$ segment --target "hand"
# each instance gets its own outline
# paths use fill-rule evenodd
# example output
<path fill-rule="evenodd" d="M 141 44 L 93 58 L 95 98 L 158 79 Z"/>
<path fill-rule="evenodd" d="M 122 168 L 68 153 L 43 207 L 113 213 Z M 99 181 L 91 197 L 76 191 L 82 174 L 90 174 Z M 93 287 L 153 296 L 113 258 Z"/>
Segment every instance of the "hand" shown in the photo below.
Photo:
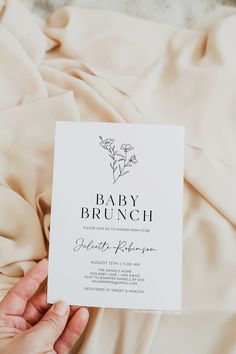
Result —
<path fill-rule="evenodd" d="M 10 290 L 0 304 L 0 354 L 40 354 L 44 353 L 51 354 L 55 353 L 62 354 L 67 354 L 84 330 L 88 320 L 89 314 L 86 308 L 71 307 L 62 302 L 58 302 L 52 306 L 46 303 L 46 290 L 34 296 L 36 291 L 47 276 L 47 260 L 43 258 L 33 269 L 29 271 L 21 281 Z"/>

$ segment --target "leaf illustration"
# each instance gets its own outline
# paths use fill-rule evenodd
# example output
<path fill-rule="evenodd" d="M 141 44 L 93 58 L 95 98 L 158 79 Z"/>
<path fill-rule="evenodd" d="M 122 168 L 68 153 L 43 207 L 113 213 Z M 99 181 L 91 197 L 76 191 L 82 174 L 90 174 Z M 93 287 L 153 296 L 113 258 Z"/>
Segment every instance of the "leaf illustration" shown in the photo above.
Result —
<path fill-rule="evenodd" d="M 116 150 L 116 145 L 113 138 L 107 138 L 103 139 L 102 136 L 99 136 L 100 141 L 99 144 L 102 148 L 108 151 L 109 157 L 113 160 L 109 160 L 112 161 L 109 163 L 112 170 L 113 183 L 116 183 L 118 179 L 122 176 L 124 176 L 130 172 L 130 170 L 125 170 L 129 167 L 130 169 L 135 164 L 138 162 L 135 154 L 133 154 L 130 158 L 129 153 L 129 151 L 133 150 L 135 148 L 129 144 L 123 144 L 120 146 L 120 150 Z M 118 171 L 120 172 L 115 174 L 116 170 L 120 170 Z"/>
<path fill-rule="evenodd" d="M 122 173 L 121 176 L 123 176 L 130 172 L 131 171 L 126 171 Z"/>

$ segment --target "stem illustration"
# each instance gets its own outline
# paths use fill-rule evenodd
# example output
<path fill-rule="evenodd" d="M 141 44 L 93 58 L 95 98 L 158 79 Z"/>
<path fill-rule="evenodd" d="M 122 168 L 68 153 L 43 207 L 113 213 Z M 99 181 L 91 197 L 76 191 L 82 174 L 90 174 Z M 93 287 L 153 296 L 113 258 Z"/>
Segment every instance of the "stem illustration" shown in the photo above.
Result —
<path fill-rule="evenodd" d="M 120 152 L 117 151 L 114 143 L 114 139 L 109 138 L 103 139 L 100 135 L 99 137 L 100 141 L 99 145 L 109 152 L 109 156 L 112 160 L 112 162 L 110 162 L 110 166 L 112 170 L 113 180 L 113 185 L 117 182 L 119 178 L 125 175 L 131 171 L 127 169 L 127 168 L 131 167 L 138 162 L 135 154 L 130 157 L 128 157 L 128 152 L 129 152 L 134 149 L 130 144 L 122 144 L 120 147 Z"/>

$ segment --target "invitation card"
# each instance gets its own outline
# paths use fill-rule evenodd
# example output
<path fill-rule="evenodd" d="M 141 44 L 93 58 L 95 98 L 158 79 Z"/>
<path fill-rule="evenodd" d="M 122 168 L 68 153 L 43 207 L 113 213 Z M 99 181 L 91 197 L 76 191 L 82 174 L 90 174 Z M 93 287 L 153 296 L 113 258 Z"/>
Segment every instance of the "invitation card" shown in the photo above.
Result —
<path fill-rule="evenodd" d="M 182 236 L 183 173 L 184 153 L 184 127 L 178 126 L 106 123 L 57 122 L 56 127 L 51 222 L 49 255 L 48 302 L 52 303 L 60 299 L 72 305 L 99 307 L 181 311 Z"/>

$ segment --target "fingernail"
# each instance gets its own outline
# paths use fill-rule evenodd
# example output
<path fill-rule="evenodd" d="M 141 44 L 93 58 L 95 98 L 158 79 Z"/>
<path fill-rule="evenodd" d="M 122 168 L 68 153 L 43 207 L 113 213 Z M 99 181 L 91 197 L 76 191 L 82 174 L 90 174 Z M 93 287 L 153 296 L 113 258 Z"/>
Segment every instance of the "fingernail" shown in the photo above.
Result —
<path fill-rule="evenodd" d="M 89 317 L 89 313 L 87 309 L 85 308 L 81 308 L 79 311 L 81 318 L 84 322 L 88 322 L 87 321 Z"/>
<path fill-rule="evenodd" d="M 56 314 L 60 316 L 64 316 L 67 312 L 68 310 L 68 306 L 65 302 L 61 301 L 57 302 L 57 303 L 53 305 L 53 309 Z"/>

